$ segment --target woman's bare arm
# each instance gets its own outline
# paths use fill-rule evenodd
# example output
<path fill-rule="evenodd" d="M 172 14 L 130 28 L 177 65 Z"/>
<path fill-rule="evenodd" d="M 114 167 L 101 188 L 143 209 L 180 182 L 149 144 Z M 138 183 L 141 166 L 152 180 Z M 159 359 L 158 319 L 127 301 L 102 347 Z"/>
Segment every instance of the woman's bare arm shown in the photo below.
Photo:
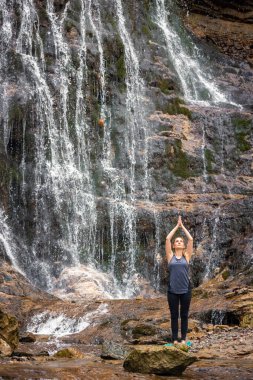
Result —
<path fill-rule="evenodd" d="M 186 253 L 185 253 L 187 257 L 188 261 L 188 263 L 190 259 L 193 251 L 193 238 L 189 232 L 185 227 L 181 221 L 181 227 L 188 239 L 186 250 Z"/>
<path fill-rule="evenodd" d="M 172 259 L 173 253 L 172 251 L 171 240 L 173 236 L 179 227 L 179 218 L 176 227 L 173 228 L 167 236 L 166 239 L 165 252 L 166 250 L 166 257 L 168 262 Z"/>

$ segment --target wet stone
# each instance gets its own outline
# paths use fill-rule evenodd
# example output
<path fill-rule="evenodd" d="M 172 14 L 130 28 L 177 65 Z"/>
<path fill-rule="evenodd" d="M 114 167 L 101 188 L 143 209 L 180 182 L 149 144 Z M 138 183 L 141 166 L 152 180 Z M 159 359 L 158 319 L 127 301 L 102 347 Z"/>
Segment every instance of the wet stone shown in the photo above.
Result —
<path fill-rule="evenodd" d="M 124 359 L 131 350 L 131 348 L 118 343 L 107 341 L 103 343 L 102 347 L 101 358 L 106 359 Z"/>

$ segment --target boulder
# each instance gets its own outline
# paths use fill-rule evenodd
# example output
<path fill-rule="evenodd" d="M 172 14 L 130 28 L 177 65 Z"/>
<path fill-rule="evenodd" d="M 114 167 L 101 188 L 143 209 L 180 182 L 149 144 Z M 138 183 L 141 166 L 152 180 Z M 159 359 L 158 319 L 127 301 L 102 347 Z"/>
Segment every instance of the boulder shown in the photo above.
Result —
<path fill-rule="evenodd" d="M 136 372 L 149 374 L 168 375 L 178 375 L 182 374 L 185 369 L 191 364 L 197 360 L 196 357 L 174 347 L 156 346 L 139 346 L 139 347 L 131 351 L 124 361 L 123 365 L 126 370 L 132 372 Z"/>
<path fill-rule="evenodd" d="M 18 322 L 16 318 L 5 313 L 1 310 L 0 311 L 0 355 L 7 356 L 9 356 L 18 345 L 19 340 L 18 329 Z"/>

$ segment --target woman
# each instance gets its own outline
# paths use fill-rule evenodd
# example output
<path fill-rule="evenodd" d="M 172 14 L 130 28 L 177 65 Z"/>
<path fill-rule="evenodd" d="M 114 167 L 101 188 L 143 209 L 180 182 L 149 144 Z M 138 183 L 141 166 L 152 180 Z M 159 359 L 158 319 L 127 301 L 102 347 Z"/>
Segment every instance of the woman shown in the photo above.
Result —
<path fill-rule="evenodd" d="M 189 261 L 190 261 L 193 249 L 193 238 L 184 226 L 182 222 L 181 216 L 179 216 L 176 227 L 166 236 L 166 255 L 168 263 L 169 274 L 168 285 L 168 301 L 171 317 L 172 340 L 174 344 L 178 343 L 178 331 L 179 303 L 180 305 L 181 329 L 181 343 L 185 343 L 188 326 L 188 314 L 191 298 L 191 285 L 189 277 Z M 177 237 L 172 246 L 171 240 L 178 228 L 182 228 L 188 239 L 186 249 L 183 238 Z M 173 247 L 174 253 L 172 250 Z"/>

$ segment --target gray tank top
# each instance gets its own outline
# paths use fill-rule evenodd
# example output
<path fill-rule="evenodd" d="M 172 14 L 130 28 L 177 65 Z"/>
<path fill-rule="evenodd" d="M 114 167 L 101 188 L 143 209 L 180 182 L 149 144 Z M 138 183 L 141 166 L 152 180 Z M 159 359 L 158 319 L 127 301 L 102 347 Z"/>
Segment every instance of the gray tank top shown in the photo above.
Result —
<path fill-rule="evenodd" d="M 189 265 L 185 257 L 183 256 L 179 259 L 177 259 L 174 254 L 168 265 L 169 273 L 168 290 L 172 293 L 178 294 L 182 294 L 187 293 L 190 287 L 189 270 Z"/>

